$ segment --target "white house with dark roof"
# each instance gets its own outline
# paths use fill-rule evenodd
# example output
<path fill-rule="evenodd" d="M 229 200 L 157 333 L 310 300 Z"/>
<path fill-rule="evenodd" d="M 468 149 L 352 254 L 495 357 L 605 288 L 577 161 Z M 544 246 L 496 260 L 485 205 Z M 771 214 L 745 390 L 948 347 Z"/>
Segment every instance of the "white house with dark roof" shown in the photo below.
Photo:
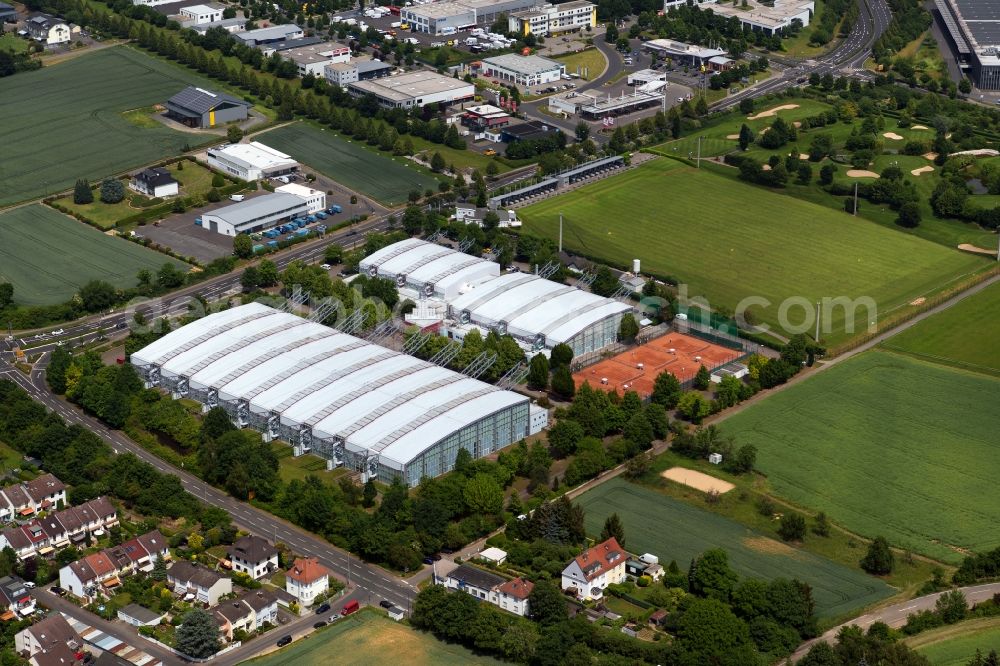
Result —
<path fill-rule="evenodd" d="M 28 19 L 24 25 L 31 38 L 47 46 L 52 46 L 71 42 L 71 30 L 69 25 L 60 19 L 46 14 L 38 14 Z"/>
<path fill-rule="evenodd" d="M 247 535 L 237 540 L 229 549 L 228 556 L 232 563 L 233 570 L 244 573 L 256 580 L 276 571 L 278 567 L 278 550 L 264 538 L 254 535 Z"/>
<path fill-rule="evenodd" d="M 447 575 L 443 582 L 446 588 L 466 593 L 481 601 L 490 603 L 502 609 L 525 617 L 529 612 L 528 598 L 533 588 L 533 583 L 520 578 L 509 580 L 501 576 L 469 564 L 462 564 Z"/>
<path fill-rule="evenodd" d="M 581 600 L 601 599 L 608 585 L 621 583 L 625 580 L 628 555 L 613 537 L 578 555 L 562 572 L 561 585 L 563 590 L 574 590 L 577 597 Z"/>
<path fill-rule="evenodd" d="M 3 609 L 0 613 L 0 620 L 5 621 L 24 617 L 32 614 L 35 610 L 35 602 L 23 580 L 16 576 L 11 575 L 0 578 L 0 605 Z"/>
<path fill-rule="evenodd" d="M 21 655 L 30 657 L 40 652 L 58 648 L 69 648 L 76 651 L 84 644 L 81 638 L 60 613 L 54 613 L 44 619 L 22 630 L 15 635 L 15 650 Z"/>
<path fill-rule="evenodd" d="M 44 474 L 31 481 L 24 482 L 5 487 L 0 492 L 0 520 L 11 520 L 15 515 L 25 516 L 42 511 L 47 511 L 58 508 L 66 503 L 66 486 L 58 478 L 51 474 Z"/>
<path fill-rule="evenodd" d="M 186 561 L 180 561 L 172 565 L 167 573 L 167 582 L 177 594 L 190 601 L 196 601 L 213 607 L 218 603 L 221 596 L 232 593 L 232 582 L 230 578 L 201 566 L 196 565 Z"/>
<path fill-rule="evenodd" d="M 130 188 L 146 196 L 163 198 L 177 195 L 179 191 L 179 184 L 170 173 L 168 169 L 159 167 L 146 169 L 133 176 L 129 183 Z"/>
<path fill-rule="evenodd" d="M 266 623 L 277 624 L 277 612 L 278 600 L 276 595 L 270 590 L 261 589 L 249 591 L 237 598 L 220 603 L 214 610 L 214 615 L 221 632 L 226 636 L 227 640 L 232 640 L 234 630 L 242 630 L 248 632 L 253 632 L 259 629 Z"/>

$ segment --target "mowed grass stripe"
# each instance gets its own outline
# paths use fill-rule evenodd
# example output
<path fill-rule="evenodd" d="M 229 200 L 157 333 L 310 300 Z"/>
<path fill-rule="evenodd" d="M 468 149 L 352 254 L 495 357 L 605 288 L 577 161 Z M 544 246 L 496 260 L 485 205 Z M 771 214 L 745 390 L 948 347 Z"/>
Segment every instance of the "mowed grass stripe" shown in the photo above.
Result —
<path fill-rule="evenodd" d="M 996 283 L 978 292 L 969 296 L 951 307 L 928 318 L 886 341 L 883 346 L 887 348 L 917 355 L 926 359 L 1000 376 L 1000 283 Z"/>
<path fill-rule="evenodd" d="M 924 656 L 935 666 L 966 666 L 979 649 L 984 657 L 992 650 L 1000 651 L 1000 618 L 985 618 L 964 621 L 958 624 L 930 631 L 916 636 L 906 641 L 913 649 Z"/>
<path fill-rule="evenodd" d="M 410 191 L 419 190 L 422 194 L 427 187 L 437 191 L 437 182 L 435 178 L 417 169 L 415 165 L 400 157 L 393 158 L 368 149 L 356 141 L 343 138 L 328 130 L 323 130 L 310 124 L 300 122 L 272 130 L 260 135 L 258 140 L 290 155 L 295 159 L 353 190 L 389 205 L 405 202 Z"/>
<path fill-rule="evenodd" d="M 155 270 L 168 261 L 185 268 L 181 263 L 126 240 L 106 235 L 45 206 L 37 204 L 16 208 L 0 215 L 0 280 L 14 284 L 16 302 L 28 305 L 47 305 L 66 301 L 85 283 L 94 279 L 104 280 L 118 287 L 135 286 L 138 270 L 145 268 Z"/>
<path fill-rule="evenodd" d="M 776 327 L 780 303 L 791 296 L 803 298 L 802 303 L 814 303 L 822 297 L 873 298 L 883 314 L 939 289 L 943 284 L 988 265 L 985 259 L 968 255 L 811 203 L 785 196 L 660 157 L 628 172 L 524 208 L 520 212 L 527 233 L 557 239 L 560 213 L 564 214 L 564 243 L 568 249 L 621 266 L 630 266 L 633 258 L 641 258 L 643 271 L 674 276 L 688 284 L 690 296 L 704 295 L 713 306 L 732 310 L 747 296 L 768 298 L 771 306 L 751 308 L 758 318 Z M 822 336 L 828 345 L 852 337 L 844 328 L 844 308 L 833 310 L 831 334 Z M 860 309 L 855 333 L 866 330 L 866 309 Z M 791 308 L 791 324 L 802 322 L 802 305 Z"/>
<path fill-rule="evenodd" d="M 585 524 L 589 535 L 599 535 L 606 517 L 617 512 L 625 527 L 626 547 L 632 552 L 657 554 L 665 567 L 673 559 L 685 570 L 692 558 L 713 547 L 727 550 L 732 568 L 742 576 L 769 580 L 780 577 L 800 579 L 812 586 L 818 614 L 823 617 L 838 616 L 892 595 L 894 589 L 877 579 L 804 551 L 785 547 L 774 541 L 762 542 L 766 537 L 729 519 L 616 477 L 583 494 L 578 500 L 585 510 Z M 771 548 L 754 548 L 752 544 L 764 544 Z"/>
<path fill-rule="evenodd" d="M 849 529 L 870 537 L 884 535 L 895 545 L 952 563 L 962 560 L 961 549 L 986 550 L 1000 545 L 996 526 L 1000 520 L 1000 503 L 994 501 L 1000 469 L 1000 440 L 996 435 L 996 407 L 1000 402 L 1000 379 L 941 366 L 886 352 L 867 352 L 776 394 L 725 421 L 723 431 L 758 449 L 757 465 L 778 495 L 804 506 L 823 511 Z"/>
<path fill-rule="evenodd" d="M 0 115 L 4 120 L 0 135 L 4 158 L 0 162 L 0 205 L 21 201 L 71 187 L 77 178 L 97 179 L 179 153 L 185 144 L 197 144 L 209 137 L 171 130 L 163 126 L 142 129 L 124 119 L 121 113 L 131 109 L 161 103 L 189 84 L 213 88 L 210 81 L 173 64 L 159 60 L 128 47 L 113 47 L 19 76 L 0 79 Z"/>

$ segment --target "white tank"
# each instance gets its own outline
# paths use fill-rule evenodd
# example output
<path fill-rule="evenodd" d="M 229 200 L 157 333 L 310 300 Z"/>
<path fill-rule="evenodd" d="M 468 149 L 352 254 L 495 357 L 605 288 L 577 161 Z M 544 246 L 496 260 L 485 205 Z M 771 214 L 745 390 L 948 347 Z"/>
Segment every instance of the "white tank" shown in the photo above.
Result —
<path fill-rule="evenodd" d="M 640 273 L 640 259 L 633 259 L 633 265 L 632 272 L 637 275 Z"/>

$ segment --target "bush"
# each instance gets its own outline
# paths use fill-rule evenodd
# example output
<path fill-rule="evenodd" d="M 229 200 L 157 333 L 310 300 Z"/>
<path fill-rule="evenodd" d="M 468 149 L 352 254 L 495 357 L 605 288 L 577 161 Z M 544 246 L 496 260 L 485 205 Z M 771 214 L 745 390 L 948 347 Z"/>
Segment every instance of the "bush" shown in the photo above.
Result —
<path fill-rule="evenodd" d="M 125 193 L 125 188 L 121 181 L 113 178 L 107 178 L 102 183 L 100 187 L 100 199 L 103 203 L 112 204 L 119 203 L 124 199 Z"/>
<path fill-rule="evenodd" d="M 806 523 L 804 518 L 798 513 L 790 513 L 782 517 L 778 531 L 779 536 L 785 541 L 800 541 L 804 538 L 806 531 Z"/>
<path fill-rule="evenodd" d="M 93 202 L 93 193 L 90 187 L 89 182 L 85 179 L 77 179 L 74 190 L 74 204 L 88 204 Z"/>

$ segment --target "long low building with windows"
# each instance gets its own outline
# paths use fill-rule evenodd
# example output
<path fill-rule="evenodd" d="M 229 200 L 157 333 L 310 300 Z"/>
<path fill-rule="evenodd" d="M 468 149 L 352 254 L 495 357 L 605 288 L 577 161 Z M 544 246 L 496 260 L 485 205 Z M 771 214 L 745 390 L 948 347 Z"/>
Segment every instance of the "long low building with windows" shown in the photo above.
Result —
<path fill-rule="evenodd" d="M 424 476 L 434 477 L 452 470 L 460 447 L 480 459 L 531 434 L 532 425 L 545 419 L 528 420 L 530 411 L 542 411 L 525 397 L 259 303 L 252 303 L 207 316 L 172 332 L 131 355 L 131 362 L 148 386 L 162 386 L 177 396 L 198 400 L 206 409 L 221 405 L 239 426 L 259 429 L 267 439 L 282 439 L 294 445 L 297 455 L 311 451 L 327 459 L 329 467 L 344 466 L 385 483 L 399 476 L 412 487 Z"/>
<path fill-rule="evenodd" d="M 410 321 L 425 325 L 440 323 L 440 330 L 452 338 L 461 339 L 474 328 L 513 336 L 527 352 L 543 352 L 561 343 L 569 344 L 576 355 L 600 350 L 616 342 L 622 316 L 633 309 L 627 304 L 527 273 L 502 273 L 499 264 L 418 239 L 409 239 L 386 247 L 361 260 L 360 269 L 371 277 L 381 277 L 394 280 L 402 295 L 418 300 Z"/>

